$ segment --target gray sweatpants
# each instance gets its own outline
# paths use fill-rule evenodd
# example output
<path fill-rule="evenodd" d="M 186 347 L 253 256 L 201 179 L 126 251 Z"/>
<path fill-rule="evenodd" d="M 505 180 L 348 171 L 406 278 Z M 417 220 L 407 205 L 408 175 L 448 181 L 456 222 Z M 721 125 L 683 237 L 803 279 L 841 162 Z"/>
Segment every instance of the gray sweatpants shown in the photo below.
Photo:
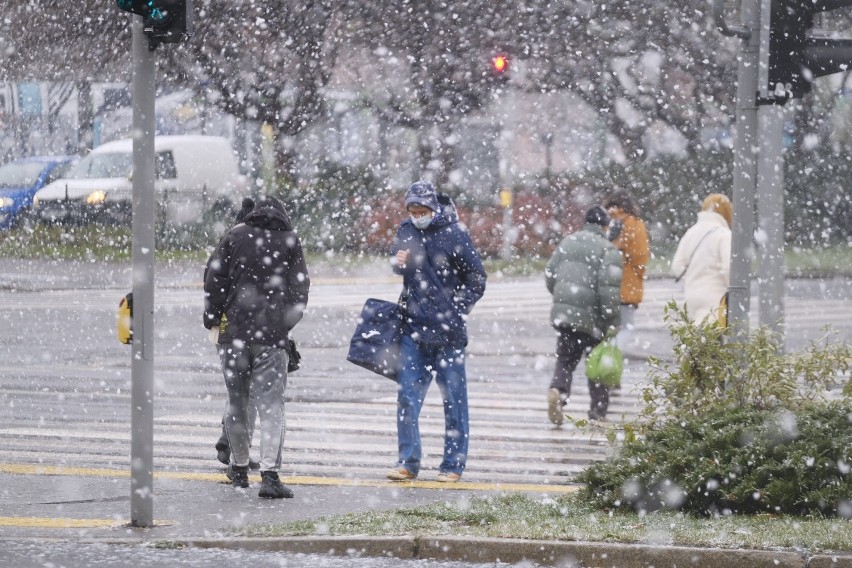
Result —
<path fill-rule="evenodd" d="M 281 465 L 283 443 L 285 434 L 284 391 L 286 386 L 288 358 L 286 349 L 261 345 L 245 345 L 241 341 L 228 344 L 219 344 L 219 353 L 229 398 L 229 406 L 225 415 L 225 426 L 230 443 L 233 463 L 239 466 L 248 466 L 252 429 L 248 421 L 252 414 L 250 407 L 254 407 L 260 420 L 260 471 L 278 471 Z"/>

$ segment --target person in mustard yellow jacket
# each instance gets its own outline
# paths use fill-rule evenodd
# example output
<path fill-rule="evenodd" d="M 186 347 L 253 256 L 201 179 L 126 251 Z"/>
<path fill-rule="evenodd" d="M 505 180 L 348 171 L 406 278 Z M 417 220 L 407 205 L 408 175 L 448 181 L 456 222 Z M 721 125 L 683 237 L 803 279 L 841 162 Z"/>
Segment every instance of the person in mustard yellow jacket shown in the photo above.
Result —
<path fill-rule="evenodd" d="M 604 204 L 611 218 L 611 222 L 608 237 L 621 253 L 623 264 L 623 275 L 620 292 L 620 302 L 621 326 L 615 341 L 622 350 L 630 346 L 633 339 L 634 319 L 635 313 L 644 296 L 644 284 L 646 268 L 650 258 L 650 248 L 647 230 L 641 216 L 639 208 L 632 197 L 628 192 L 620 190 L 612 193 L 604 200 Z"/>

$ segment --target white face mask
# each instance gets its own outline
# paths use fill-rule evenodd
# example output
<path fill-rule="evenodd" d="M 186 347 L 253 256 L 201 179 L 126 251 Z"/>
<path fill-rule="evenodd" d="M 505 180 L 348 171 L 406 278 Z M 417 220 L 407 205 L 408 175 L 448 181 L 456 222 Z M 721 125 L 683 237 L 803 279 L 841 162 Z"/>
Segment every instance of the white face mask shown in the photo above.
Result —
<path fill-rule="evenodd" d="M 423 230 L 429 226 L 433 218 L 433 214 L 428 214 L 418 217 L 412 214 L 410 216 L 412 222 L 416 228 Z"/>

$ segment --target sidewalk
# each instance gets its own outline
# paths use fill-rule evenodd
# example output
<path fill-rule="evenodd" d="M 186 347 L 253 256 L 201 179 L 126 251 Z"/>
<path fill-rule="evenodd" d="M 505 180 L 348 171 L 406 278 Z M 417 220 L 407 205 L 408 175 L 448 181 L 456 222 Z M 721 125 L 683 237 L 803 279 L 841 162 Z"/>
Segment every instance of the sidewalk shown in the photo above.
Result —
<path fill-rule="evenodd" d="M 852 555 L 815 555 L 809 558 L 796 551 L 735 550 L 646 544 L 628 544 L 597 542 L 548 541 L 442 536 L 373 537 L 361 536 L 331 537 L 327 536 L 256 538 L 237 537 L 232 533 L 250 524 L 264 525 L 381 508 L 411 507 L 437 501 L 468 500 L 472 495 L 485 496 L 494 492 L 464 490 L 464 482 L 450 489 L 421 489 L 389 482 L 380 487 L 293 485 L 295 499 L 261 500 L 256 496 L 257 478 L 248 491 L 235 490 L 211 476 L 204 479 L 177 479 L 159 476 L 155 483 L 154 526 L 149 528 L 129 528 L 129 484 L 126 478 L 34 476 L 24 484 L 19 476 L 0 474 L 2 486 L 25 490 L 3 498 L 14 510 L 14 501 L 41 501 L 35 506 L 29 504 L 28 513 L 34 517 L 53 516 L 53 526 L 0 526 L 2 540 L 40 540 L 49 550 L 49 542 L 62 539 L 82 543 L 148 544 L 167 543 L 171 547 L 223 548 L 256 551 L 379 557 L 510 564 L 534 562 L 543 566 L 593 566 L 627 568 L 675 566 L 710 568 L 750 567 L 815 568 L 852 568 Z"/>

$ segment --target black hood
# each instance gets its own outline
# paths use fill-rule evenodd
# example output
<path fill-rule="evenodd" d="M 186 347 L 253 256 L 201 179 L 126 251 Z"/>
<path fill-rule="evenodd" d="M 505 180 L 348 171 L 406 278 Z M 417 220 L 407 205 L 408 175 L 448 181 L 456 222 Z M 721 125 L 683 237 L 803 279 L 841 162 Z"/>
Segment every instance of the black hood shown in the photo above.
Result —
<path fill-rule="evenodd" d="M 257 204 L 254 210 L 253 210 L 244 217 L 243 222 L 248 225 L 267 230 L 288 231 L 292 231 L 293 229 L 290 219 L 283 207 L 276 199 L 274 204 L 268 200 L 264 200 Z"/>

